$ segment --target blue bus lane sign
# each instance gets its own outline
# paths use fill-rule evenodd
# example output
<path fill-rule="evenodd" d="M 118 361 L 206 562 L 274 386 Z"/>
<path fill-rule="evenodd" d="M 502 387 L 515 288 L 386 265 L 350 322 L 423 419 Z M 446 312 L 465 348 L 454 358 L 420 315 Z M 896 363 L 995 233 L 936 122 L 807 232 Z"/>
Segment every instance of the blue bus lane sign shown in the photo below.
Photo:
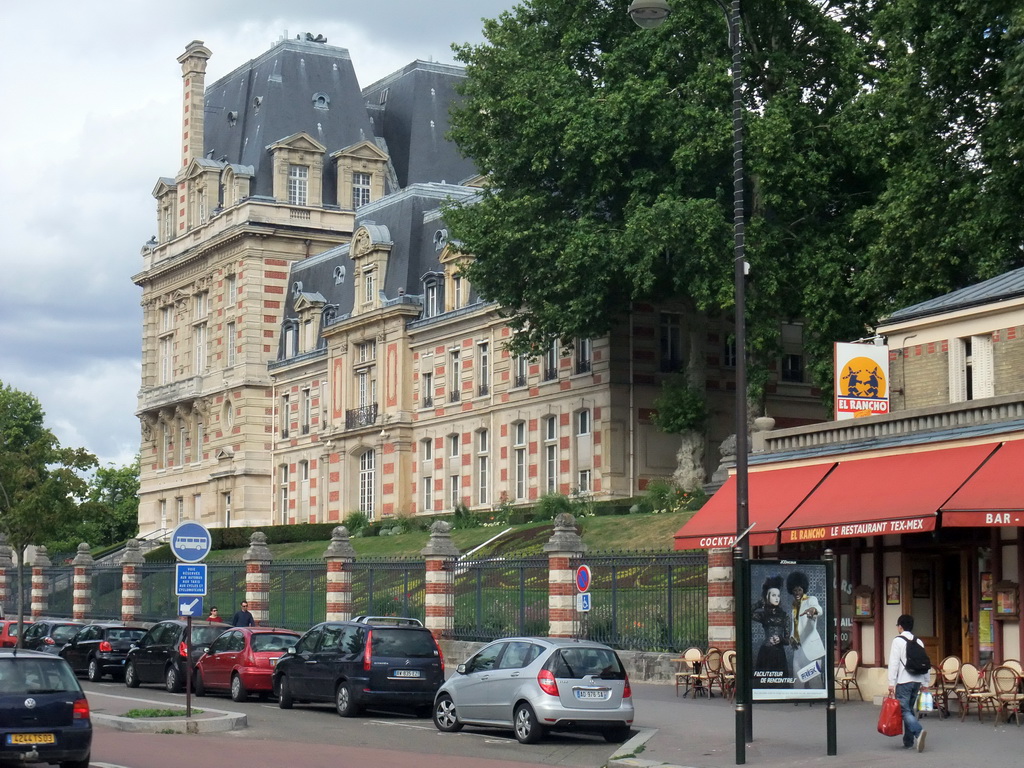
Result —
<path fill-rule="evenodd" d="M 207 566 L 203 564 L 196 564 L 176 563 L 175 596 L 205 596 L 207 591 Z"/>
<path fill-rule="evenodd" d="M 199 563 L 208 555 L 212 548 L 212 538 L 208 529 L 200 523 L 188 521 L 178 525 L 171 534 L 170 543 L 171 550 L 178 561 L 188 563 Z"/>

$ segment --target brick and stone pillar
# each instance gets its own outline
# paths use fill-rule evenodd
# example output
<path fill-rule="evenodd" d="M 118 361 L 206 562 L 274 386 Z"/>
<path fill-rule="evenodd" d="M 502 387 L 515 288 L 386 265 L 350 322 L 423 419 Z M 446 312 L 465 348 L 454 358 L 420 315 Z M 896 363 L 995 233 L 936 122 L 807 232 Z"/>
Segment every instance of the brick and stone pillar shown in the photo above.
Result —
<path fill-rule="evenodd" d="M 356 554 L 350 542 L 349 532 L 345 526 L 337 526 L 332 531 L 331 543 L 324 554 L 327 566 L 326 601 L 326 621 L 345 621 L 350 619 L 352 614 L 352 596 L 351 591 L 352 567 Z"/>
<path fill-rule="evenodd" d="M 92 579 L 91 572 L 94 562 L 89 545 L 83 542 L 78 547 L 77 554 L 72 564 L 74 572 L 73 579 L 73 618 L 77 620 L 84 620 L 92 610 Z"/>
<path fill-rule="evenodd" d="M 0 532 L 0 608 L 6 612 L 8 606 L 13 608 L 15 604 L 13 583 L 14 565 L 11 548 L 7 545 L 5 536 Z"/>
<path fill-rule="evenodd" d="M 257 623 L 266 625 L 269 621 L 269 570 L 272 560 L 272 555 L 267 545 L 266 535 L 260 531 L 252 533 L 250 540 L 250 546 L 243 559 L 246 565 L 246 600 L 249 605 L 249 609 Z"/>
<path fill-rule="evenodd" d="M 141 593 L 141 568 L 144 564 L 145 560 L 141 553 L 138 539 L 129 539 L 121 559 L 122 577 L 121 604 L 121 617 L 123 621 L 128 622 L 137 621 L 141 615 L 142 600 Z"/>
<path fill-rule="evenodd" d="M 708 554 L 708 645 L 723 650 L 736 649 L 736 609 L 734 585 L 733 549 L 711 549 Z"/>
<path fill-rule="evenodd" d="M 426 592 L 425 613 L 426 625 L 437 639 L 454 629 L 454 566 L 460 553 L 451 539 L 451 524 L 446 521 L 438 520 L 433 523 L 430 530 L 430 539 L 420 554 L 425 558 L 425 580 Z"/>
<path fill-rule="evenodd" d="M 48 570 L 53 565 L 48 557 L 46 546 L 40 545 L 36 549 L 32 565 L 31 588 L 31 603 L 30 614 L 35 619 L 48 614 L 48 605 L 50 581 Z"/>
<path fill-rule="evenodd" d="M 574 517 L 568 513 L 560 513 L 554 519 L 554 534 L 543 547 L 549 558 L 549 635 L 553 637 L 574 637 L 576 622 L 576 595 L 575 576 L 572 566 L 572 560 L 582 555 L 587 549 L 577 532 Z"/>

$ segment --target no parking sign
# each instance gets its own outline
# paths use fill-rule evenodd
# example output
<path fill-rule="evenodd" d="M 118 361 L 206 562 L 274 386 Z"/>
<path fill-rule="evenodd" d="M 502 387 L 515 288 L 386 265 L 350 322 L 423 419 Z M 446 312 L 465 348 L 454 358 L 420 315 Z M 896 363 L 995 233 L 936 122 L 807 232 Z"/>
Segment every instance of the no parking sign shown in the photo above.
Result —
<path fill-rule="evenodd" d="M 591 569 L 586 565 L 582 565 L 576 570 L 575 581 L 579 593 L 577 603 L 577 609 L 582 612 L 588 612 L 591 608 L 591 597 L 588 591 L 591 581 Z"/>

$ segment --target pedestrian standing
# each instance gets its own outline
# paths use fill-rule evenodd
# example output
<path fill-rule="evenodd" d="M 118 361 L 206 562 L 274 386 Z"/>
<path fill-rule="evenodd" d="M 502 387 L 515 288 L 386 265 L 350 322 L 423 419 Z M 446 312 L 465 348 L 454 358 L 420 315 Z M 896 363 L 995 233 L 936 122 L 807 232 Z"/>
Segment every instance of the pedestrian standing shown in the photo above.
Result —
<path fill-rule="evenodd" d="M 240 609 L 236 611 L 232 618 L 231 624 L 236 627 L 247 627 L 256 625 L 253 615 L 248 609 L 248 605 L 247 601 L 243 600 L 240 605 Z"/>
<path fill-rule="evenodd" d="M 914 620 L 912 616 L 904 614 L 897 619 L 898 634 L 894 637 L 890 649 L 888 669 L 888 685 L 889 695 L 894 696 L 900 703 L 904 726 L 903 733 L 903 748 L 908 749 L 913 748 L 922 753 L 927 733 L 918 720 L 915 710 L 918 695 L 922 689 L 927 687 L 929 677 L 927 673 L 921 674 L 913 674 L 907 671 L 907 652 L 908 644 L 913 642 L 923 646 L 921 640 L 912 634 Z"/>

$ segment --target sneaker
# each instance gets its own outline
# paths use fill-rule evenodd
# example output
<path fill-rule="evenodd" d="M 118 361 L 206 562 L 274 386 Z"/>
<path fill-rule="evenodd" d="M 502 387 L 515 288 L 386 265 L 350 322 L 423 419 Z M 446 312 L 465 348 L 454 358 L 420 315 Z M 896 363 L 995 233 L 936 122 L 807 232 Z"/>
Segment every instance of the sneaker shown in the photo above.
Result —
<path fill-rule="evenodd" d="M 925 741 L 927 733 L 925 730 L 922 730 L 915 739 L 914 744 L 915 748 L 917 752 L 923 752 L 925 745 Z"/>

